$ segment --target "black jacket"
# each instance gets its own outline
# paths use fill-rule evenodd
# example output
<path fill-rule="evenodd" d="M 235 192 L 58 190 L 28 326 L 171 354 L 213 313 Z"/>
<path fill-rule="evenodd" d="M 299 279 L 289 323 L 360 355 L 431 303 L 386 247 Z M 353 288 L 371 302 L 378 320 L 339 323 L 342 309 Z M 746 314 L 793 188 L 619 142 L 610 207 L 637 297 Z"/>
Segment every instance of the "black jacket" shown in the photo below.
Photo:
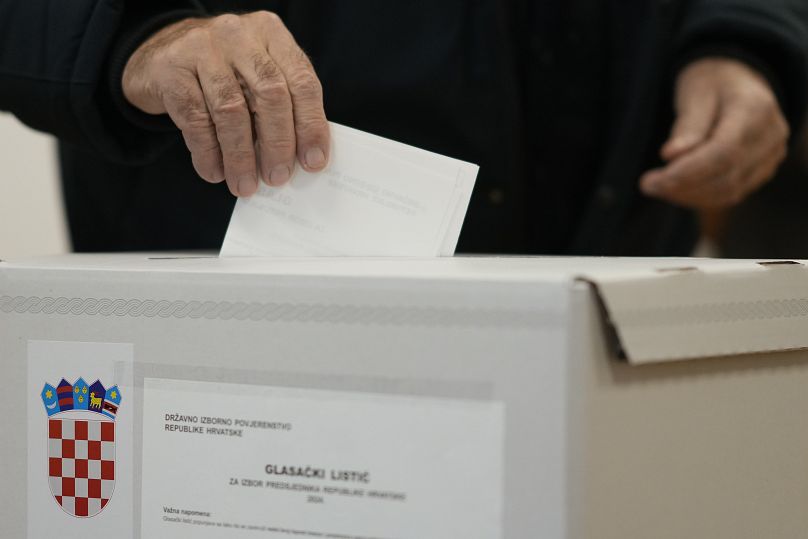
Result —
<path fill-rule="evenodd" d="M 636 185 L 641 173 L 657 163 L 657 152 L 671 125 L 672 80 L 683 63 L 705 54 L 725 54 L 746 60 L 764 72 L 776 89 L 793 126 L 802 118 L 808 94 L 808 3 L 803 0 L 527 0 L 241 1 L 0 0 L 0 104 L 30 126 L 59 136 L 65 194 L 74 247 L 83 251 L 140 249 L 215 248 L 221 243 L 233 202 L 223 185 L 211 186 L 196 178 L 179 133 L 163 118 L 149 118 L 128 107 L 120 95 L 120 74 L 126 58 L 150 32 L 176 19 L 208 11 L 270 9 L 278 12 L 313 60 L 325 90 L 327 115 L 335 121 L 480 164 L 481 172 L 459 246 L 460 252 L 646 255 L 687 255 L 697 233 L 690 213 L 642 197 Z"/>

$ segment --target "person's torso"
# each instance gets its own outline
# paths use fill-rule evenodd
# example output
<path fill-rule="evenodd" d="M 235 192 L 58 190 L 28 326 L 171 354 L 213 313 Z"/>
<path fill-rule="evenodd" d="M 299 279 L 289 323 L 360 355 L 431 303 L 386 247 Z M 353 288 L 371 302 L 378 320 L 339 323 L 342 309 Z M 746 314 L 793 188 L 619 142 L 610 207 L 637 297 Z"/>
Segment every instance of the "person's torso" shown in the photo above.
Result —
<path fill-rule="evenodd" d="M 630 36 L 645 16 L 639 0 L 619 3 L 601 0 L 548 1 L 508 0 L 377 1 L 325 2 L 317 0 L 205 2 L 211 11 L 270 9 L 278 11 L 302 47 L 309 53 L 324 87 L 326 111 L 331 120 L 481 165 L 480 174 L 458 248 L 459 252 L 520 253 L 568 253 L 601 180 L 603 165 L 617 143 L 612 133 L 630 97 L 625 95 L 632 66 Z M 232 202 L 224 188 L 214 189 L 195 178 L 188 156 L 179 139 L 174 151 L 146 170 L 128 171 L 119 211 L 127 227 L 119 233 L 129 235 L 128 248 L 164 248 L 217 247 L 223 237 Z M 179 201 L 206 211 L 205 227 L 187 225 L 164 210 Z M 162 189 L 161 202 L 145 215 L 132 201 L 147 204 Z M 73 159 L 73 167 L 85 166 Z"/>

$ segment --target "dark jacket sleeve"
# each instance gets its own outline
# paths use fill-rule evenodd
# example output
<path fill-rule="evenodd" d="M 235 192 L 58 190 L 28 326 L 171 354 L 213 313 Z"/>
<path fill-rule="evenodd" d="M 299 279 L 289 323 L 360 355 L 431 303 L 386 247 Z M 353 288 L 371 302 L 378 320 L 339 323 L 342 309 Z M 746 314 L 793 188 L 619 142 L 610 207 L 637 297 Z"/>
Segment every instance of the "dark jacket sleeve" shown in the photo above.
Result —
<path fill-rule="evenodd" d="M 750 64 L 764 74 L 773 85 L 787 118 L 795 132 L 802 124 L 808 104 L 808 0 L 689 0 L 676 42 L 676 53 L 680 58 L 693 59 L 693 56 L 715 54 L 734 57 Z"/>
<path fill-rule="evenodd" d="M 0 0 L 0 110 L 9 111 L 30 127 L 53 134 L 64 142 L 98 154 L 110 161 L 124 163 L 137 163 L 151 160 L 166 146 L 169 135 L 150 132 L 133 126 L 115 103 L 109 83 L 110 56 L 115 44 L 124 36 L 131 36 L 131 29 L 158 14 L 185 8 L 196 14 L 195 2 L 178 1 L 152 2 L 148 1 L 126 2 L 121 0 Z"/>

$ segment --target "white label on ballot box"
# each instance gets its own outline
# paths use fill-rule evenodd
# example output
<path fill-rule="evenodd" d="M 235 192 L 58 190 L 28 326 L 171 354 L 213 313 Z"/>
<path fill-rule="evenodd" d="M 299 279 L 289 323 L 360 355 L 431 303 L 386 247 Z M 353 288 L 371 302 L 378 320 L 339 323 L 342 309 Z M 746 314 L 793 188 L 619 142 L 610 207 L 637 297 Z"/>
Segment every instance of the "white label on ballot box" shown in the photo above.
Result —
<path fill-rule="evenodd" d="M 28 538 L 45 538 L 82 539 L 92 537 L 113 537 L 117 539 L 133 538 L 134 442 L 133 429 L 136 401 L 133 380 L 134 347 L 130 344 L 41 341 L 28 341 L 28 486 Z"/>
<path fill-rule="evenodd" d="M 142 537 L 192 537 L 196 539 L 227 537 L 337 537 L 347 539 L 444 539 L 452 537 L 494 539 L 502 536 L 504 405 L 498 402 L 428 398 L 157 379 L 144 380 Z"/>

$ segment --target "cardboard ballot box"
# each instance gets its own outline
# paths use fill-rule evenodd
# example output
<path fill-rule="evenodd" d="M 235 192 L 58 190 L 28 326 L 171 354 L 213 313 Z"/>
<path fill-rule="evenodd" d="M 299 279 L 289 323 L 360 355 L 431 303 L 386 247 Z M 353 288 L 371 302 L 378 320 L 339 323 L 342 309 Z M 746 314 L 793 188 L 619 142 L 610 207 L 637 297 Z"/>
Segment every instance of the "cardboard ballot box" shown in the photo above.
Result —
<path fill-rule="evenodd" d="M 123 256 L 82 256 L 0 263 L 0 345 L 4 426 L 0 444 L 0 538 L 82 537 L 151 538 L 187 537 L 478 538 L 808 538 L 808 362 L 808 308 L 808 267 L 801 264 L 716 261 L 469 258 L 419 260 L 272 260 Z"/>

